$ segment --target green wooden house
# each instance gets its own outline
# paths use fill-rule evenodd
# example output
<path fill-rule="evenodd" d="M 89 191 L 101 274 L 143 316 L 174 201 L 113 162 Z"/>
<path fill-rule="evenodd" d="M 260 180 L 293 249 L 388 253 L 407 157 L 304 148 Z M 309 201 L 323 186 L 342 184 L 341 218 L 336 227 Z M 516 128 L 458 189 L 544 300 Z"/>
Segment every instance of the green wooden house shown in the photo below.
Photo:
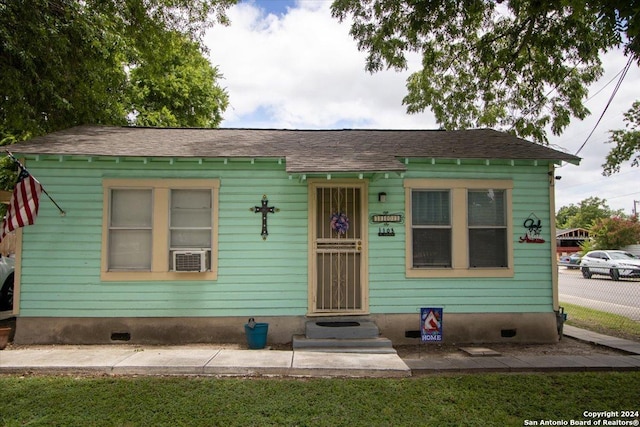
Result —
<path fill-rule="evenodd" d="M 457 131 L 421 130 L 319 130 L 173 129 L 81 126 L 13 145 L 12 150 L 64 210 L 65 216 L 43 197 L 36 224 L 18 231 L 14 310 L 17 343 L 109 343 L 124 340 L 133 343 L 238 342 L 244 340 L 244 325 L 249 317 L 269 324 L 269 343 L 286 343 L 305 330 L 306 322 L 316 319 L 368 319 L 377 325 L 381 334 L 396 343 L 412 342 L 421 325 L 420 308 L 442 308 L 443 335 L 446 342 L 548 342 L 557 340 L 558 303 L 554 214 L 554 168 L 562 162 L 578 164 L 579 158 L 490 129 Z"/>

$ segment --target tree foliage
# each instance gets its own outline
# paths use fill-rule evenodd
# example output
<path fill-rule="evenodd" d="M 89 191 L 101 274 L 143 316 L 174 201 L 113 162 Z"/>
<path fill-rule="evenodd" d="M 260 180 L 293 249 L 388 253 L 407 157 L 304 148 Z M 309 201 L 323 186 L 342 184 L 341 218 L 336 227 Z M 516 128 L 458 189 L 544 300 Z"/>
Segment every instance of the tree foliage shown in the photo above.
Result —
<path fill-rule="evenodd" d="M 607 154 L 606 162 L 603 166 L 604 170 L 603 175 L 610 175 L 619 171 L 621 166 L 624 162 L 631 161 L 631 165 L 637 167 L 640 165 L 640 100 L 633 103 L 632 108 L 625 113 L 626 129 L 612 130 L 609 143 L 616 143 L 615 147 Z"/>
<path fill-rule="evenodd" d="M 228 97 L 225 91 L 213 82 L 221 77 L 216 68 L 211 67 L 207 59 L 203 57 L 198 44 L 188 39 L 180 33 L 173 32 L 168 34 L 162 48 L 143 53 L 139 64 L 131 69 L 129 82 L 128 93 L 134 115 L 130 120 L 134 124 L 144 126 L 177 127 L 218 127 L 221 121 L 222 115 L 228 104 Z"/>
<path fill-rule="evenodd" d="M 606 200 L 595 197 L 590 197 L 583 200 L 577 205 L 573 204 L 561 207 L 556 214 L 556 224 L 557 228 L 581 228 L 589 230 L 598 220 L 609 218 L 613 216 L 617 216 L 624 217 L 622 210 L 613 211 L 607 204 Z"/>
<path fill-rule="evenodd" d="M 626 42 L 626 54 L 640 58 L 639 38 L 640 24 L 637 1 L 511 0 L 507 1 L 473 0 L 458 1 L 454 0 L 333 0 L 332 14 L 340 20 L 352 18 L 351 32 L 360 49 L 367 52 L 366 69 L 373 72 L 386 68 L 407 69 L 407 53 L 416 52 L 420 55 L 422 68 L 409 76 L 404 101 L 409 112 L 420 112 L 430 107 L 442 128 L 497 127 L 542 143 L 547 143 L 546 128 L 549 124 L 554 134 L 560 134 L 570 122 L 571 117 L 584 118 L 590 113 L 584 105 L 588 86 L 602 76 L 600 54 Z"/>
<path fill-rule="evenodd" d="M 217 126 L 228 101 L 227 94 L 215 83 L 220 74 L 204 58 L 200 38 L 205 28 L 216 22 L 225 22 L 224 10 L 235 0 L 0 0 L 0 141 L 4 144 L 81 124 L 99 124 L 124 125 L 139 118 L 143 124 L 163 124 L 164 120 L 151 120 L 151 116 L 171 117 L 172 126 Z"/>
<path fill-rule="evenodd" d="M 590 235 L 593 241 L 593 247 L 599 249 L 619 249 L 629 245 L 640 243 L 640 223 L 637 216 L 633 216 L 629 218 L 624 218 L 615 216 L 608 218 L 599 218 L 590 229 Z"/>

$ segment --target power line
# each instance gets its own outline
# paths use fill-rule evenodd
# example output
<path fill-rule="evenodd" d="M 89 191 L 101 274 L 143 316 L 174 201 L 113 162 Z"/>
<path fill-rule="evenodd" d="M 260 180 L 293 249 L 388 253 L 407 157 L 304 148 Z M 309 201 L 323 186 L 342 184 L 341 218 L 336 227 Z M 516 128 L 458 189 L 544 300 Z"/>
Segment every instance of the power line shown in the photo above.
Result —
<path fill-rule="evenodd" d="M 615 74 L 608 82 L 601 87 L 592 95 L 588 97 L 585 101 L 585 103 L 589 102 L 590 100 L 594 98 L 611 84 L 624 70 L 627 66 L 625 65 L 622 69 Z M 561 144 L 565 142 L 564 140 L 557 144 L 550 144 L 549 143 L 550 147 L 558 149 L 560 151 L 569 151 Z"/>
<path fill-rule="evenodd" d="M 630 56 L 611 95 L 597 122 L 596 123 L 590 133 L 575 154 L 577 156 L 584 147 L 597 128 L 611 103 L 613 99 L 617 93 L 631 65 L 633 57 Z"/>
<path fill-rule="evenodd" d="M 637 194 L 640 194 L 640 192 L 632 192 L 634 193 L 630 193 L 622 195 L 620 195 L 606 198 L 608 199 L 606 200 L 619 198 L 621 197 L 625 197 Z"/>
<path fill-rule="evenodd" d="M 585 101 L 585 103 L 589 101 L 599 94 L 601 92 L 619 76 L 624 70 L 627 66 L 625 64 L 625 67 L 624 67 L 603 86 L 592 95 L 588 97 Z"/>
<path fill-rule="evenodd" d="M 576 187 L 590 185 L 588 186 L 593 186 L 595 182 L 596 184 L 605 181 L 609 182 L 613 181 L 611 176 L 609 177 L 601 177 L 596 180 L 590 180 L 587 182 L 583 182 L 571 185 L 564 186 L 564 185 L 561 186 L 562 190 L 565 190 Z M 640 170 L 632 170 L 634 169 L 626 171 L 617 173 L 612 177 L 617 178 L 630 173 L 639 173 Z"/>

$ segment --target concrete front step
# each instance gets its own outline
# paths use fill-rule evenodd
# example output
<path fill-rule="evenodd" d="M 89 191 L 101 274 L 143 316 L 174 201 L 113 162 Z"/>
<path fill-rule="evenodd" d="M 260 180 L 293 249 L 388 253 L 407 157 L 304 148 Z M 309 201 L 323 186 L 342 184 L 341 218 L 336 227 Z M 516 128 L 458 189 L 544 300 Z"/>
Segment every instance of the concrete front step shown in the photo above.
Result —
<path fill-rule="evenodd" d="M 292 347 L 294 351 L 296 351 L 336 352 L 351 353 L 362 353 L 383 354 L 388 353 L 395 354 L 397 351 L 393 348 L 392 343 L 389 339 L 382 337 L 371 338 L 343 339 L 321 338 L 310 338 L 300 335 L 293 336 Z"/>
<path fill-rule="evenodd" d="M 306 329 L 305 334 L 307 338 L 314 339 L 367 339 L 379 337 L 379 330 L 376 324 L 371 320 L 359 318 L 325 318 L 306 322 Z"/>

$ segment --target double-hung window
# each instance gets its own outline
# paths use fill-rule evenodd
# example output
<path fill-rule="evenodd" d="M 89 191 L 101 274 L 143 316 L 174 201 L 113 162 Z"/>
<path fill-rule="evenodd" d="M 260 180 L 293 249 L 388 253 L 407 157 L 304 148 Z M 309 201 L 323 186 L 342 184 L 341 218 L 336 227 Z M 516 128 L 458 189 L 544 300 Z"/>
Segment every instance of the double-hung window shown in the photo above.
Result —
<path fill-rule="evenodd" d="M 104 199 L 103 243 L 101 276 L 103 280 L 211 280 L 217 278 L 217 205 L 219 181 L 214 179 L 143 179 L 139 180 L 105 179 L 103 183 Z"/>
<path fill-rule="evenodd" d="M 406 226 L 407 241 L 406 248 L 406 277 L 508 277 L 513 276 L 512 234 L 508 226 L 511 215 L 511 202 L 512 180 L 479 180 L 405 179 L 407 221 Z"/>
<path fill-rule="evenodd" d="M 452 250 L 451 199 L 449 190 L 416 190 L 411 192 L 412 204 L 411 214 L 412 222 L 412 238 L 413 266 L 418 268 L 427 267 L 452 267 Z"/>
<path fill-rule="evenodd" d="M 502 189 L 474 189 L 467 192 L 468 226 L 469 264 L 470 268 L 499 268 L 508 267 L 507 246 L 507 234 L 505 200 L 506 191 Z"/>
<path fill-rule="evenodd" d="M 209 269 L 212 238 L 212 191 L 208 189 L 170 189 L 170 254 L 170 270 L 191 269 Z"/>
<path fill-rule="evenodd" d="M 108 251 L 109 270 L 114 271 L 151 271 L 153 200 L 153 190 L 149 188 L 115 188 L 110 190 L 110 211 Z"/>

